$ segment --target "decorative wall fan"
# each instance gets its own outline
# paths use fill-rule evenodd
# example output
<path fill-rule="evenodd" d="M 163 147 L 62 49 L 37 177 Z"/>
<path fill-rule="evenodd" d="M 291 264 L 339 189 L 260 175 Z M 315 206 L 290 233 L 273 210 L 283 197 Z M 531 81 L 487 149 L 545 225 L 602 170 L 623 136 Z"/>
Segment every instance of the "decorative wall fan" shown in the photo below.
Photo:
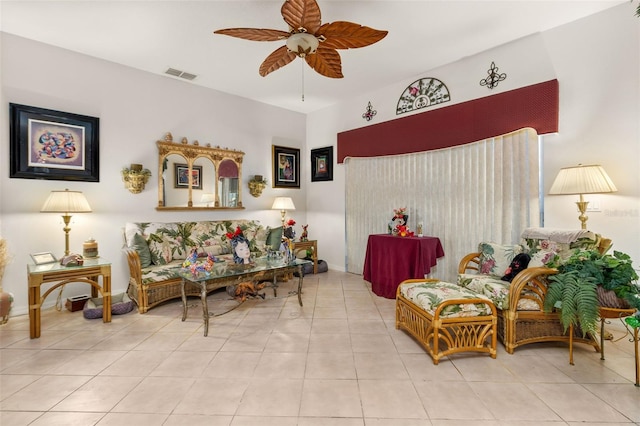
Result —
<path fill-rule="evenodd" d="M 281 13 L 285 22 L 289 25 L 289 31 L 269 29 L 245 28 L 233 28 L 214 31 L 215 34 L 221 34 L 254 41 L 271 41 L 286 40 L 286 45 L 277 49 L 268 56 L 260 66 L 259 73 L 263 77 L 291 62 L 297 57 L 304 58 L 308 65 L 321 75 L 332 78 L 342 78 L 341 59 L 336 49 L 344 49 L 364 47 L 377 42 L 387 35 L 387 31 L 376 30 L 359 24 L 345 21 L 338 21 L 321 25 L 321 15 L 319 7 L 315 0 L 286 0 L 281 9 Z"/>

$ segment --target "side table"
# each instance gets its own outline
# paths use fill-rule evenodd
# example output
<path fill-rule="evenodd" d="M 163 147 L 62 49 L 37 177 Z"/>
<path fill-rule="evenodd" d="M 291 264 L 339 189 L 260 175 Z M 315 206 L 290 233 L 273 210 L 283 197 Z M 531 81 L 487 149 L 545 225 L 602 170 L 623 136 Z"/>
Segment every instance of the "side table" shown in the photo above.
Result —
<path fill-rule="evenodd" d="M 316 274 L 318 273 L 317 250 L 317 240 L 309 240 L 305 241 L 294 241 L 292 244 L 294 255 L 299 251 L 303 250 L 312 249 L 313 253 L 312 255 L 313 265 L 313 273 Z"/>
<path fill-rule="evenodd" d="M 39 338 L 41 333 L 41 306 L 48 295 L 57 288 L 72 282 L 81 282 L 90 284 L 92 297 L 97 297 L 99 293 L 103 298 L 103 323 L 111 322 L 111 263 L 101 258 L 85 259 L 83 266 L 62 266 L 59 262 L 53 263 L 36 265 L 32 264 L 27 265 L 28 281 L 29 318 L 30 326 L 30 338 Z M 56 283 L 41 296 L 41 285 L 52 282 Z M 102 286 L 99 282 L 99 276 L 102 276 Z"/>

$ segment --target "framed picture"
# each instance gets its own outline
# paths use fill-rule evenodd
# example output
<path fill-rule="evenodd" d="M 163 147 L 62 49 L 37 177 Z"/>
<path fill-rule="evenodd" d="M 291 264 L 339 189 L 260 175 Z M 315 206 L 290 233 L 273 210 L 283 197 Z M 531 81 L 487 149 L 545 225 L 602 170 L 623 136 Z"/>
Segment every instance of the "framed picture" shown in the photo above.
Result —
<path fill-rule="evenodd" d="M 36 265 L 46 264 L 56 262 L 57 260 L 53 254 L 49 252 L 43 252 L 39 253 L 31 254 L 30 255 L 33 261 Z"/>
<path fill-rule="evenodd" d="M 298 149 L 272 145 L 273 157 L 273 182 L 272 186 L 275 188 L 300 188 L 300 183 L 299 177 L 300 175 L 300 150 Z"/>
<path fill-rule="evenodd" d="M 183 188 L 188 189 L 189 185 L 189 177 L 188 175 L 189 169 L 187 164 L 182 164 L 174 163 L 175 179 L 175 188 Z M 202 166 L 198 166 L 194 165 L 192 168 L 192 189 L 202 189 Z"/>
<path fill-rule="evenodd" d="M 99 118 L 10 103 L 10 178 L 65 180 L 99 182 Z"/>
<path fill-rule="evenodd" d="M 311 150 L 311 182 L 322 181 L 333 181 L 333 146 L 329 147 L 321 148 Z"/>

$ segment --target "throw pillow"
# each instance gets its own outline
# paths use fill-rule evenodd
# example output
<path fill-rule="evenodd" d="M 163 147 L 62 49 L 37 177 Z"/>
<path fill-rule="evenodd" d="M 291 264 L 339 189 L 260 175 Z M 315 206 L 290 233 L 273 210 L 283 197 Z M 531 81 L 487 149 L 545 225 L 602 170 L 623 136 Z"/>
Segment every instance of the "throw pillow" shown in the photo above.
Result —
<path fill-rule="evenodd" d="M 483 242 L 479 244 L 480 259 L 480 273 L 488 275 L 493 275 L 499 279 L 507 268 L 515 256 L 516 255 L 523 252 L 523 247 L 520 245 L 504 245 L 491 242 Z"/>
<path fill-rule="evenodd" d="M 146 241 L 143 236 L 137 233 L 133 236 L 132 247 L 138 253 L 140 260 L 142 269 L 143 268 L 149 267 L 151 264 L 151 254 L 148 245 Z"/>
<path fill-rule="evenodd" d="M 274 250 L 279 250 L 281 244 L 282 238 L 282 233 L 283 231 L 282 226 L 274 228 L 271 228 L 267 238 L 266 246 Z"/>

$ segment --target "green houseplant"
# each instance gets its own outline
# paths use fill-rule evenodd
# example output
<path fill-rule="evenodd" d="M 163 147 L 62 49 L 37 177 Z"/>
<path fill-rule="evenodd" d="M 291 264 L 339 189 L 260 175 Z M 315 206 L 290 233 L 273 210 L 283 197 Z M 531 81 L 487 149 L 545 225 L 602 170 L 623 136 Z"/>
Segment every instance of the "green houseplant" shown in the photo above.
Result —
<path fill-rule="evenodd" d="M 550 284 L 548 292 L 545 298 L 545 311 L 549 312 L 555 308 L 559 308 L 561 321 L 566 330 L 571 324 L 575 326 L 579 325 L 585 334 L 596 330 L 598 321 L 600 302 L 597 288 L 598 284 L 605 290 L 611 290 L 630 307 L 640 310 L 640 289 L 637 284 L 638 276 L 632 265 L 632 261 L 627 254 L 616 251 L 611 254 L 602 254 L 596 250 L 576 250 L 568 259 L 561 261 L 556 259 L 546 266 L 557 268 L 558 273 L 549 277 Z"/>

